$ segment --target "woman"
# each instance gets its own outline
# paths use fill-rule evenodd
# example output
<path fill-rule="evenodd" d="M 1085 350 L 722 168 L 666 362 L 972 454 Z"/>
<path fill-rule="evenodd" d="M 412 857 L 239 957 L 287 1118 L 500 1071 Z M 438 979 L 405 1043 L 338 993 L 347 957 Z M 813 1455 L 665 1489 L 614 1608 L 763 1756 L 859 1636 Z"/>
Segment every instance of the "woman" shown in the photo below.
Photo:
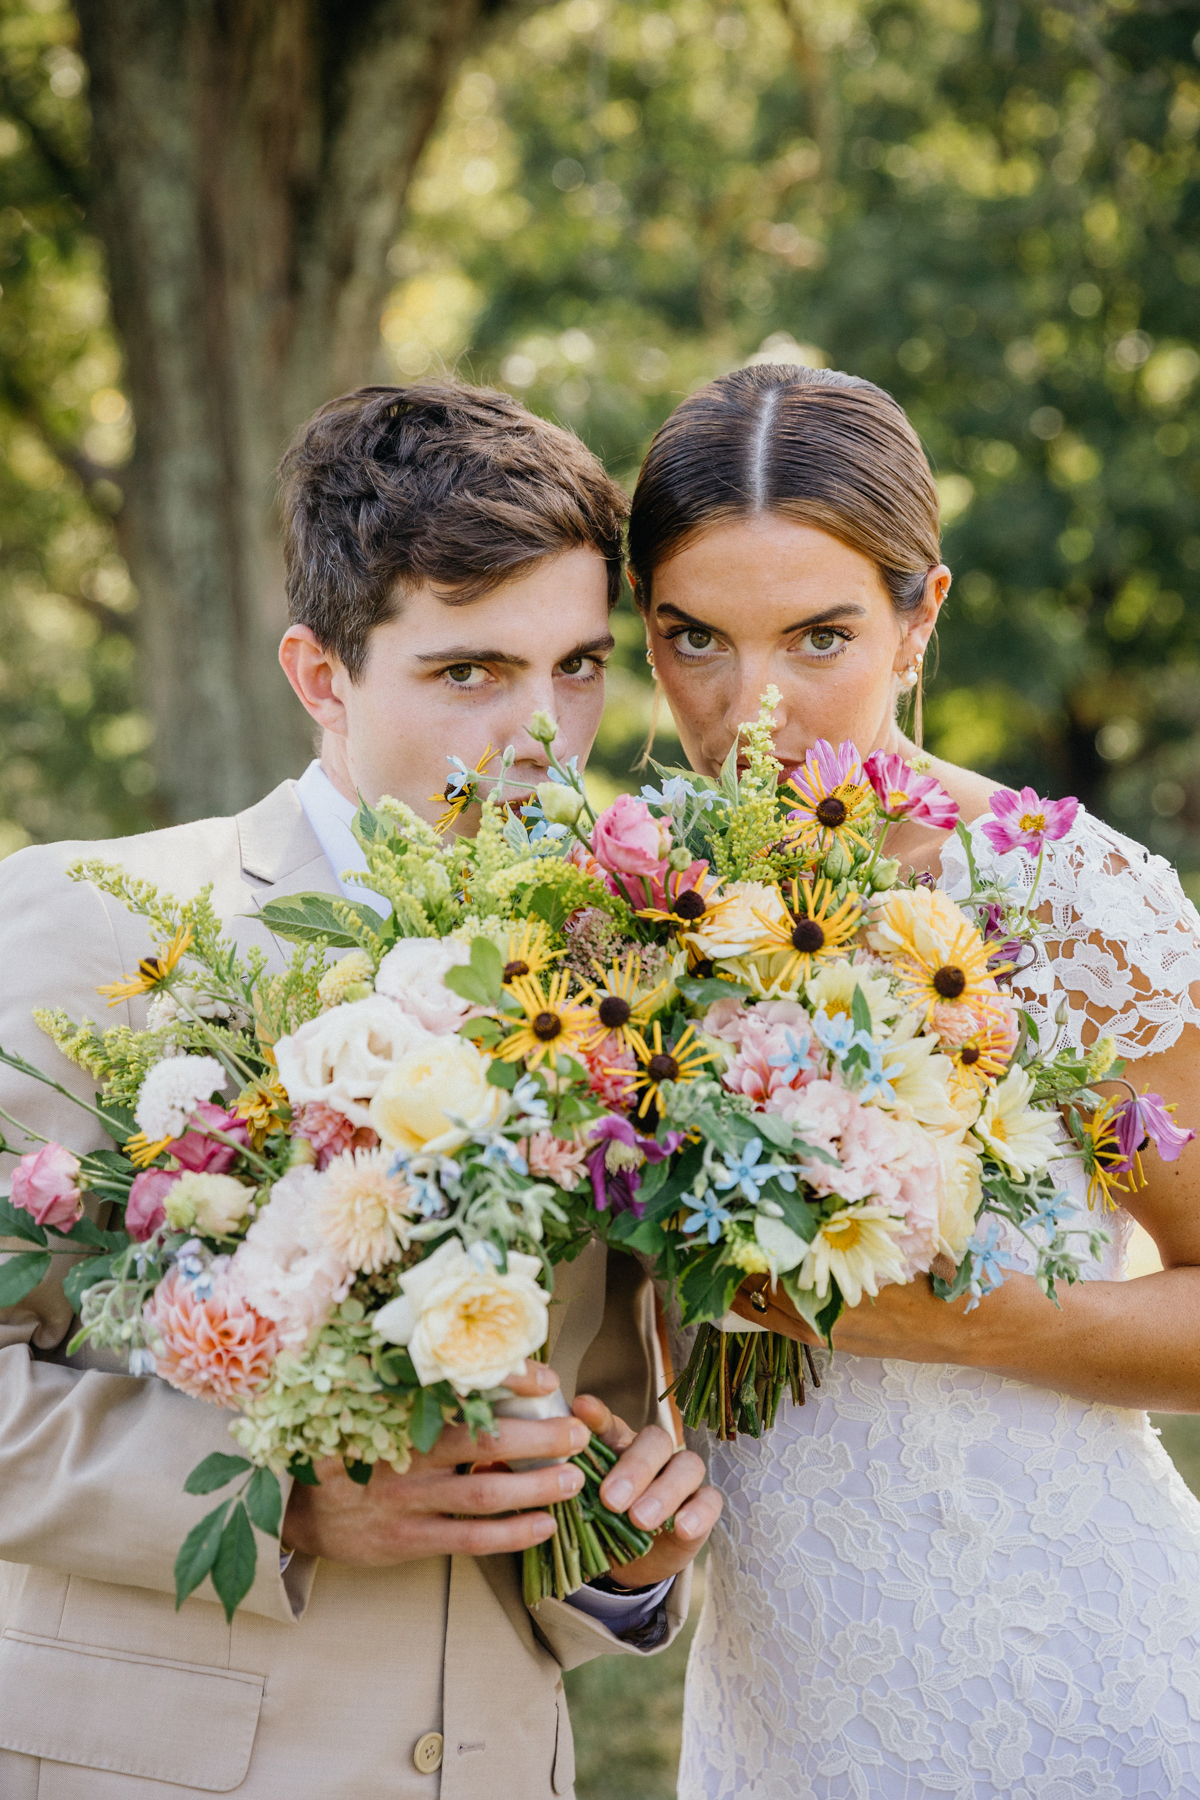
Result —
<path fill-rule="evenodd" d="M 820 1388 L 803 1410 L 785 1407 L 767 1438 L 705 1445 L 727 1504 L 689 1674 L 680 1800 L 915 1800 L 939 1793 L 967 1800 L 1114 1800 L 1200 1794 L 1200 1509 L 1172 1468 L 1140 1409 L 1200 1411 L 1200 1145 L 1169 1166 L 1147 1155 L 1148 1186 L 1127 1202 L 1159 1247 L 1164 1273 L 1122 1280 L 1126 1215 L 1109 1216 L 1114 1242 L 1091 1278 L 1049 1304 L 1029 1274 L 1015 1273 L 972 1313 L 936 1298 L 926 1280 L 892 1288 L 843 1316 Z M 839 373 L 766 366 L 730 374 L 684 401 L 653 441 L 632 504 L 631 559 L 653 664 L 693 768 L 712 777 L 770 682 L 780 689 L 775 751 L 788 768 L 819 738 L 916 754 L 896 722 L 898 697 L 912 691 L 951 576 L 940 560 L 936 490 L 918 440 L 899 407 L 879 388 Z M 1050 848 L 1039 891 L 1052 929 L 1037 964 L 1018 978 L 1022 1001 L 1049 1032 L 1060 1006 L 1076 1043 L 1114 1035 L 1131 1081 L 1178 1102 L 1180 1121 L 1200 1125 L 1200 922 L 1167 865 L 1081 810 L 1070 835 Z M 888 841 L 909 870 L 928 871 L 953 895 L 967 892 L 959 840 L 906 825 Z M 987 813 L 992 783 L 935 759 L 931 767 L 971 823 Z M 763 1324 L 815 1343 L 780 1290 Z M 977 860 L 994 857 L 976 823 L 971 834 Z"/>

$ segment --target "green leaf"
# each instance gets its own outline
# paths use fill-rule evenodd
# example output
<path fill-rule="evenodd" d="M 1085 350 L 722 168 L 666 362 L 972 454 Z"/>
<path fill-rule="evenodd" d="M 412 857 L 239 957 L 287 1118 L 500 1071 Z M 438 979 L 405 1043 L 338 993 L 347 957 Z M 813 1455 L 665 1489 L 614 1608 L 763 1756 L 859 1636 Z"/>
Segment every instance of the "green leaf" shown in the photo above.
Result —
<path fill-rule="evenodd" d="M 114 1260 L 112 1254 L 82 1258 L 72 1264 L 63 1279 L 63 1291 L 75 1313 L 79 1312 L 83 1296 L 89 1288 L 112 1277 Z"/>
<path fill-rule="evenodd" d="M 560 930 L 571 910 L 564 899 L 561 891 L 546 882 L 534 889 L 526 901 L 528 911 L 544 921 L 552 931 Z"/>
<path fill-rule="evenodd" d="M 12 1205 L 9 1200 L 0 1198 L 0 1238 L 15 1238 L 45 1247 L 48 1241 L 45 1229 L 37 1224 L 29 1213 Z"/>
<path fill-rule="evenodd" d="M 334 948 L 357 948 L 358 940 L 347 933 L 345 926 L 333 911 L 335 896 L 318 893 L 302 893 L 267 902 L 256 914 L 246 915 L 262 922 L 275 935 L 301 944 L 323 939 Z"/>
<path fill-rule="evenodd" d="M 781 1207 L 786 1225 L 807 1243 L 811 1242 L 816 1233 L 818 1221 L 816 1211 L 795 1195 L 780 1191 L 772 1184 L 771 1198 Z"/>
<path fill-rule="evenodd" d="M 851 1018 L 856 1030 L 873 1036 L 873 1025 L 870 1007 L 862 987 L 856 985 L 853 992 L 851 1008 Z"/>
<path fill-rule="evenodd" d="M 288 1465 L 288 1472 L 296 1483 L 303 1486 L 317 1486 L 321 1484 L 313 1466 L 311 1459 L 297 1454 L 293 1456 Z"/>
<path fill-rule="evenodd" d="M 45 1251 L 12 1255 L 0 1265 L 0 1309 L 13 1306 L 38 1285 L 44 1278 L 51 1266 L 51 1255 Z"/>
<path fill-rule="evenodd" d="M 724 1252 L 722 1246 L 716 1246 L 704 1254 L 688 1268 L 679 1285 L 682 1323 L 689 1324 L 718 1319 L 728 1312 L 738 1288 L 744 1278 L 743 1271 L 722 1261 Z"/>
<path fill-rule="evenodd" d="M 641 1172 L 642 1179 L 637 1192 L 637 1199 L 643 1206 L 647 1205 L 663 1187 L 669 1176 L 671 1167 L 669 1158 L 664 1158 L 657 1163 L 644 1165 Z"/>
<path fill-rule="evenodd" d="M 272 1470 L 265 1468 L 257 1468 L 250 1480 L 244 1498 L 252 1522 L 268 1536 L 278 1538 L 282 1522 L 282 1495 L 278 1478 Z"/>
<path fill-rule="evenodd" d="M 428 1388 L 420 1387 L 415 1394 L 409 1429 L 413 1445 L 420 1453 L 427 1453 L 438 1439 L 444 1423 L 441 1405 Z"/>
<path fill-rule="evenodd" d="M 376 1351 L 373 1361 L 376 1371 L 383 1383 L 390 1387 L 409 1389 L 421 1386 L 420 1381 L 407 1349 L 400 1347 L 391 1347 Z"/>
<path fill-rule="evenodd" d="M 249 1460 L 243 1457 L 213 1452 L 191 1471 L 185 1483 L 184 1491 L 194 1495 L 207 1494 L 223 1486 L 252 1467 Z"/>
<path fill-rule="evenodd" d="M 218 1550 L 225 1519 L 232 1502 L 227 1500 L 201 1520 L 187 1536 L 177 1556 L 174 1568 L 176 1591 L 176 1611 L 212 1569 Z"/>
<path fill-rule="evenodd" d="M 503 997 L 503 962 L 499 952 L 489 939 L 477 935 L 472 941 L 470 963 L 449 969 L 443 977 L 444 984 L 453 992 L 474 1004 L 496 1006 Z"/>
<path fill-rule="evenodd" d="M 628 1212 L 618 1215 L 607 1234 L 609 1241 L 656 1258 L 661 1254 L 665 1243 L 665 1234 L 661 1225 L 650 1219 L 637 1219 L 634 1214 Z"/>
<path fill-rule="evenodd" d="M 350 1480 L 359 1485 L 364 1487 L 369 1484 L 373 1471 L 373 1465 L 359 1460 L 351 1460 L 345 1459 L 344 1464 L 345 1471 Z"/>
<path fill-rule="evenodd" d="M 243 1504 L 239 1501 L 234 1507 L 230 1518 L 221 1534 L 211 1572 L 214 1587 L 223 1605 L 227 1622 L 231 1623 L 235 1610 L 253 1585 L 257 1559 L 257 1550 L 250 1519 Z"/>
<path fill-rule="evenodd" d="M 516 1063 L 504 1062 L 494 1059 L 489 1064 L 486 1077 L 488 1083 L 506 1091 L 513 1091 L 520 1075 L 520 1071 Z"/>
<path fill-rule="evenodd" d="M 715 977 L 708 978 L 684 976 L 677 980 L 676 985 L 679 992 L 691 1005 L 707 1007 L 722 999 L 744 999 L 750 996 L 751 990 L 745 985 Z"/>

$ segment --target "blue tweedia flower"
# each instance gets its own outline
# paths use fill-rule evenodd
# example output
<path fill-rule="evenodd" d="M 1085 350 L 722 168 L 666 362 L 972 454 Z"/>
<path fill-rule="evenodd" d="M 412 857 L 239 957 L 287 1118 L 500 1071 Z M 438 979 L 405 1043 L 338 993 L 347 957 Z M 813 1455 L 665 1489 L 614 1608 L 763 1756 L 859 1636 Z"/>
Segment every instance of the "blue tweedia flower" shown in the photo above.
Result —
<path fill-rule="evenodd" d="M 732 1216 L 710 1191 L 692 1203 L 697 1209 L 684 1220 L 683 1231 L 690 1233 L 706 1228 L 709 1245 L 715 1245 L 721 1237 L 721 1225 L 730 1221 Z"/>
<path fill-rule="evenodd" d="M 501 1253 L 495 1244 L 485 1239 L 478 1239 L 467 1248 L 467 1255 L 479 1273 L 490 1273 L 494 1270 L 501 1267 L 503 1260 Z"/>
<path fill-rule="evenodd" d="M 528 1162 L 512 1140 L 498 1134 L 487 1143 L 481 1159 L 484 1166 L 489 1168 L 506 1167 L 521 1175 L 528 1175 Z"/>
<path fill-rule="evenodd" d="M 786 1191 L 794 1191 L 796 1183 L 791 1171 L 772 1162 L 764 1163 L 760 1161 L 763 1149 L 762 1139 L 755 1137 L 747 1143 L 739 1159 L 725 1163 L 725 1175 L 715 1179 L 715 1186 L 722 1190 L 739 1188 L 750 1204 L 757 1204 L 761 1196 L 762 1187 L 775 1178 Z"/>
<path fill-rule="evenodd" d="M 512 1091 L 512 1098 L 516 1110 L 534 1127 L 545 1127 L 549 1125 L 549 1112 L 548 1103 L 536 1080 L 527 1074 L 518 1079 Z"/>
<path fill-rule="evenodd" d="M 155 1355 L 148 1349 L 136 1348 L 129 1351 L 128 1360 L 128 1369 L 131 1376 L 138 1377 L 154 1376 L 157 1372 L 157 1363 Z"/>
<path fill-rule="evenodd" d="M 813 1032 L 823 1047 L 840 1062 L 858 1044 L 859 1034 L 849 1015 L 840 1013 L 831 1018 L 822 1006 L 812 1020 Z"/>
<path fill-rule="evenodd" d="M 784 1081 L 790 1084 L 799 1074 L 811 1068 L 810 1052 L 812 1039 L 806 1036 L 803 1040 L 797 1039 L 790 1029 L 785 1032 L 786 1051 L 769 1059 L 769 1066 L 783 1070 Z"/>
<path fill-rule="evenodd" d="M 479 777 L 478 771 L 467 767 L 461 757 L 451 755 L 446 758 L 451 767 L 451 775 L 446 785 L 445 796 L 448 800 L 460 798 L 473 791 Z"/>
<path fill-rule="evenodd" d="M 204 1258 L 203 1247 L 199 1239 L 193 1238 L 185 1241 L 178 1249 L 175 1260 L 180 1275 L 188 1284 L 195 1299 L 202 1302 L 211 1297 L 214 1289 L 214 1280 L 210 1266 Z"/>
<path fill-rule="evenodd" d="M 998 1247 L 999 1224 L 994 1216 L 989 1220 L 984 1238 L 974 1236 L 968 1241 L 967 1252 L 976 1258 L 976 1272 L 969 1286 L 971 1298 L 966 1310 L 972 1310 L 983 1296 L 1003 1283 L 1005 1273 L 1015 1269 L 1018 1265 L 1013 1257 Z"/>
<path fill-rule="evenodd" d="M 1055 1235 L 1062 1222 L 1063 1215 L 1071 1210 L 1071 1196 L 1066 1192 L 1060 1190 L 1049 1196 L 1040 1199 L 1032 1222 L 1041 1224 L 1049 1237 Z"/>
<path fill-rule="evenodd" d="M 861 1043 L 864 1034 L 860 1034 L 859 1042 L 862 1048 L 867 1049 L 868 1065 L 862 1076 L 861 1093 L 865 1099 L 877 1098 L 886 1101 L 896 1101 L 896 1092 L 887 1078 L 883 1065 L 883 1047 L 871 1040 Z"/>

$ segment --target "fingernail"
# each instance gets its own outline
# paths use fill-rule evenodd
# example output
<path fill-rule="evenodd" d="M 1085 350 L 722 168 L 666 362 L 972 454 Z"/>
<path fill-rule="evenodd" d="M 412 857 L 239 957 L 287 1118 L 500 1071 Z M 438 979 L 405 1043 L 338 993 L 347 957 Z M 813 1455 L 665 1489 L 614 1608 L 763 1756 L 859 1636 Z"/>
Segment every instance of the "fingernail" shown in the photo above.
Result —
<path fill-rule="evenodd" d="M 582 1472 L 572 1467 L 561 1469 L 558 1478 L 559 1491 L 565 1496 L 574 1495 L 583 1486 L 584 1478 Z"/>
<path fill-rule="evenodd" d="M 545 1541 L 554 1535 L 556 1528 L 555 1521 L 549 1518 L 544 1526 L 539 1526 L 536 1541 Z"/>
<path fill-rule="evenodd" d="M 647 1528 L 655 1526 L 659 1521 L 662 1515 L 662 1506 L 657 1500 L 649 1498 L 638 1503 L 636 1507 L 631 1509 L 630 1518 L 635 1524 Z"/>
<path fill-rule="evenodd" d="M 527 1364 L 527 1370 L 531 1374 L 537 1386 L 543 1391 L 550 1391 L 558 1385 L 558 1380 L 554 1371 L 542 1364 L 532 1362 Z"/>
<path fill-rule="evenodd" d="M 632 1482 L 622 1478 L 605 1484 L 602 1497 L 609 1508 L 617 1512 L 622 1511 L 629 1501 L 633 1492 Z"/>
<path fill-rule="evenodd" d="M 586 1425 L 579 1423 L 571 1427 L 569 1435 L 569 1441 L 572 1452 L 576 1452 L 585 1448 L 590 1440 L 590 1432 Z"/>
<path fill-rule="evenodd" d="M 675 1521 L 675 1529 L 677 1534 L 686 1538 L 697 1535 L 700 1529 L 700 1524 L 696 1517 L 688 1511 L 683 1511 L 676 1514 Z"/>

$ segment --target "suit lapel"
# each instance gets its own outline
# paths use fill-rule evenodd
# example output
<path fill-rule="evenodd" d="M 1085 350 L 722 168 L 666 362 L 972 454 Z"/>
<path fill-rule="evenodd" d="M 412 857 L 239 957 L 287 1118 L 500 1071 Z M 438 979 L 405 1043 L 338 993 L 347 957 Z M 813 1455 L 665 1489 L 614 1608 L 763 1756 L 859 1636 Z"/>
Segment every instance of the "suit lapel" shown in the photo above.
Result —
<path fill-rule="evenodd" d="M 243 879 L 251 906 L 257 912 L 265 902 L 294 893 L 313 892 L 341 894 L 341 887 L 310 825 L 297 796 L 295 782 L 289 779 L 236 818 Z M 286 961 L 293 947 L 271 934 L 271 941 Z"/>

